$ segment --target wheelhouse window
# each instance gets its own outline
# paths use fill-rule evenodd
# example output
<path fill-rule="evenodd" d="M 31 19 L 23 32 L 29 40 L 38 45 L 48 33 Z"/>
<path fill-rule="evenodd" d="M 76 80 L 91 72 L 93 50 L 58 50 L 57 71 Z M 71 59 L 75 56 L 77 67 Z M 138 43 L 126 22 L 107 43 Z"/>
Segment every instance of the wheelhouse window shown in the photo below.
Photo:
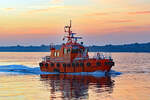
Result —
<path fill-rule="evenodd" d="M 67 53 L 67 49 L 65 47 L 63 51 L 64 51 L 64 55 L 65 54 Z"/>
<path fill-rule="evenodd" d="M 67 50 L 67 53 L 70 53 L 71 51 L 71 49 L 69 47 Z"/>
<path fill-rule="evenodd" d="M 59 56 L 59 52 L 57 52 L 57 56 Z"/>
<path fill-rule="evenodd" d="M 55 58 L 57 56 L 57 52 L 55 52 L 54 54 Z"/>
<path fill-rule="evenodd" d="M 80 51 L 77 49 L 72 49 L 71 53 L 78 53 Z"/>

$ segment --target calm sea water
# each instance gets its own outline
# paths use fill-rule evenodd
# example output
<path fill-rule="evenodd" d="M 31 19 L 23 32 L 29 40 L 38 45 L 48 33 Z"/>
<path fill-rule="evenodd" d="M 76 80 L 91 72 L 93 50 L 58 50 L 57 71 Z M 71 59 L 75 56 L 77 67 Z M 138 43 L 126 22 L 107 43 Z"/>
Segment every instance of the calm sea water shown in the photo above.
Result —
<path fill-rule="evenodd" d="M 49 55 L 48 52 L 17 52 L 18 53 L 12 52 L 1 52 L 0 55 L 0 100 L 65 100 L 75 100 L 79 99 L 84 100 L 150 100 L 150 53 L 112 53 L 112 57 L 114 58 L 115 64 L 111 71 L 109 76 L 105 76 L 104 74 L 99 72 L 87 73 L 68 74 L 62 75 L 64 74 L 50 73 L 44 73 L 40 72 L 39 68 L 38 63 L 43 56 Z M 94 55 L 94 53 L 90 53 L 90 55 Z"/>

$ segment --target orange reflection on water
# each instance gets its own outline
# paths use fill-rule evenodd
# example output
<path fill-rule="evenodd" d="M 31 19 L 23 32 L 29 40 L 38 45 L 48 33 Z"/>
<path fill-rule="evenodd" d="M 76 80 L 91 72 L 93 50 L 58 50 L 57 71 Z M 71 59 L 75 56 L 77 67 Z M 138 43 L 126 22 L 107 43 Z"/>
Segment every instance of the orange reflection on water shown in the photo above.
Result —
<path fill-rule="evenodd" d="M 92 100 L 89 98 L 94 98 L 89 96 L 91 95 L 89 94 L 96 94 L 96 92 L 103 92 L 112 93 L 113 89 L 113 82 L 109 76 L 103 77 L 86 76 L 78 75 L 69 75 L 59 74 L 55 75 L 49 74 L 51 75 L 41 75 L 41 79 L 44 83 L 46 87 L 51 87 L 49 88 L 50 96 L 50 100 L 61 99 L 69 99 L 67 100 L 74 99 L 87 99 Z M 89 85 L 91 85 L 97 88 L 97 90 L 95 91 L 90 91 L 90 89 L 94 89 Z"/>

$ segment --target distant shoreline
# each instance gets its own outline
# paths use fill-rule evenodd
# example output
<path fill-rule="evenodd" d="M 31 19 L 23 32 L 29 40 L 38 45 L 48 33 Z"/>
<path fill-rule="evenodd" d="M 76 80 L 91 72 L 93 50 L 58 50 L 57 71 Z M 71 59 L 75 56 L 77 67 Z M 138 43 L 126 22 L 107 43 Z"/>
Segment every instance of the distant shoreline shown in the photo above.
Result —
<path fill-rule="evenodd" d="M 16 53 L 14 52 L 18 53 L 16 52 L 20 53 L 31 52 L 35 53 L 33 52 L 37 53 L 35 52 L 42 52 L 40 53 L 45 52 L 51 52 L 49 51 L 0 51 L 0 53 L 7 52 L 5 53 L 9 52 Z M 150 53 L 150 52 L 113 52 L 115 51 L 111 52 L 101 51 L 88 51 L 92 53 L 93 52 L 98 52 L 111 53 Z"/>
<path fill-rule="evenodd" d="M 124 52 L 131 53 L 129 52 L 134 53 L 150 53 L 150 42 L 148 43 L 140 43 L 142 44 L 136 43 L 131 44 L 117 45 L 110 45 L 112 44 L 103 46 L 98 46 L 92 45 L 94 46 L 87 46 L 87 47 L 89 50 L 89 52 Z M 19 45 L 15 46 L 8 46 L 2 47 L 1 45 L 0 50 L 0 52 L 48 52 L 50 51 L 50 47 L 48 45 L 34 46 L 22 46 Z M 58 49 L 62 46 L 60 45 L 56 45 L 55 48 Z"/>

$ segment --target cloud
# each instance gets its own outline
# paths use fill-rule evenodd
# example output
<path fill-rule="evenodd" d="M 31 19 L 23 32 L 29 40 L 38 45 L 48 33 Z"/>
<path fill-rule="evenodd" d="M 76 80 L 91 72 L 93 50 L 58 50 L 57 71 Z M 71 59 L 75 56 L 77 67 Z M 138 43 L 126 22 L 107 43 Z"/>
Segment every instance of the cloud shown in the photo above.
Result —
<path fill-rule="evenodd" d="M 11 11 L 16 9 L 14 8 L 3 8 L 3 10 L 7 11 Z"/>
<path fill-rule="evenodd" d="M 59 4 L 64 3 L 64 0 L 53 0 L 49 2 L 52 4 Z"/>
<path fill-rule="evenodd" d="M 116 20 L 108 21 L 111 23 L 123 23 L 134 22 L 134 20 L 128 20 L 125 19 L 121 20 Z"/>
<path fill-rule="evenodd" d="M 102 12 L 99 12 L 95 13 L 90 13 L 85 15 L 92 16 L 98 16 L 109 15 L 109 13 Z"/>
<path fill-rule="evenodd" d="M 150 26 L 148 25 L 145 25 L 141 26 L 122 26 L 114 28 L 111 28 L 106 31 L 115 32 L 120 32 L 119 34 L 121 34 L 121 32 L 125 32 L 129 33 L 127 32 L 135 32 L 146 31 L 150 31 L 149 28 L 150 30 Z"/>
<path fill-rule="evenodd" d="M 28 13 L 37 13 L 42 12 L 46 12 L 50 10 L 49 8 L 45 9 L 37 9 L 28 11 Z"/>
<path fill-rule="evenodd" d="M 135 12 L 129 12 L 127 13 L 133 15 L 140 14 L 150 14 L 150 11 L 137 11 Z"/>
<path fill-rule="evenodd" d="M 102 16 L 106 15 L 119 14 L 126 14 L 124 13 L 131 15 L 139 15 L 150 14 L 150 11 L 136 11 L 134 12 L 112 12 L 108 13 L 104 12 L 99 12 L 86 14 L 86 15 L 91 16 Z M 113 21 L 116 22 L 128 22 L 132 20 L 121 20 L 119 21 Z"/>
<path fill-rule="evenodd" d="M 52 10 L 60 8 L 64 8 L 64 6 L 50 6 L 50 7 L 43 9 L 34 9 L 27 12 L 28 13 L 34 13 L 47 12 L 51 10 Z"/>

